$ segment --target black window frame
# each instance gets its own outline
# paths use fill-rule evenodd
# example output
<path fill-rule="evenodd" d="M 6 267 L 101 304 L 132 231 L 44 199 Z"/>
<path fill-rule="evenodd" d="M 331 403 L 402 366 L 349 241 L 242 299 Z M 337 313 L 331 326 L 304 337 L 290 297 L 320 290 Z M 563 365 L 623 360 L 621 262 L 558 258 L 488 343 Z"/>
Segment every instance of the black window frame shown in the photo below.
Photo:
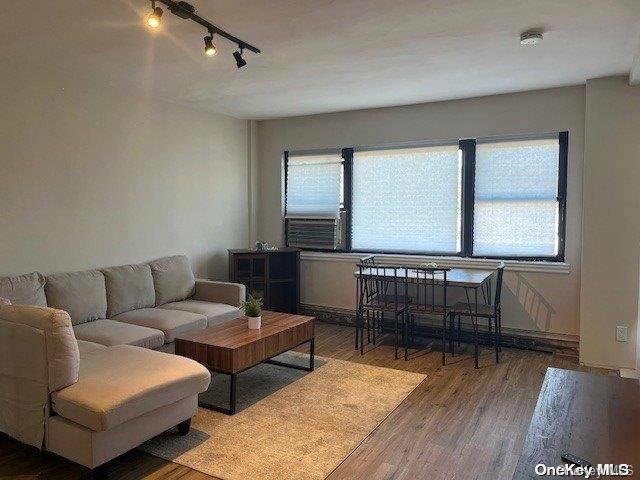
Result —
<path fill-rule="evenodd" d="M 362 250 L 354 250 L 351 245 L 352 229 L 351 217 L 352 209 L 352 183 L 354 147 L 348 147 L 331 150 L 340 152 L 343 159 L 344 171 L 343 191 L 344 204 L 341 210 L 345 212 L 345 219 L 346 239 L 344 248 L 339 250 L 313 249 L 306 249 L 310 251 L 317 251 L 347 253 L 371 253 L 439 257 L 451 257 L 475 259 L 493 259 L 523 261 L 565 262 L 566 234 L 568 148 L 569 134 L 567 130 L 545 134 L 539 134 L 514 137 L 492 137 L 491 140 L 532 139 L 547 138 L 557 135 L 559 144 L 559 162 L 557 199 L 559 207 L 558 244 L 558 256 L 486 256 L 473 254 L 474 211 L 475 203 L 475 174 L 476 144 L 479 138 L 469 138 L 457 140 L 462 154 L 462 201 L 461 250 L 458 254 L 450 253 Z M 302 152 L 286 150 L 284 154 L 284 188 L 285 196 L 284 200 L 285 216 L 286 220 L 286 191 L 287 187 L 288 159 L 291 154 L 298 154 Z M 288 245 L 287 231 L 285 226 L 285 244 Z M 320 154 L 328 149 L 317 150 Z M 396 145 L 397 149 L 407 145 Z M 303 153 L 311 153 L 307 150 Z"/>

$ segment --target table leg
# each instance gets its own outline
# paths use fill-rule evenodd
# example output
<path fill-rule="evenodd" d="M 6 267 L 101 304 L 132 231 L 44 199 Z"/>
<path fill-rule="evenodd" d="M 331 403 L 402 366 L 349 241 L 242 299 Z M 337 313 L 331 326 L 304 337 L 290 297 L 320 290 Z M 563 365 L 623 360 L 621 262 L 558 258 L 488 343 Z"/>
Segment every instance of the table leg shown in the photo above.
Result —
<path fill-rule="evenodd" d="M 237 374 L 230 374 L 229 408 L 227 408 L 205 402 L 199 401 L 198 404 L 200 407 L 216 411 L 223 413 L 227 415 L 234 415 L 236 412 L 237 384 Z"/>

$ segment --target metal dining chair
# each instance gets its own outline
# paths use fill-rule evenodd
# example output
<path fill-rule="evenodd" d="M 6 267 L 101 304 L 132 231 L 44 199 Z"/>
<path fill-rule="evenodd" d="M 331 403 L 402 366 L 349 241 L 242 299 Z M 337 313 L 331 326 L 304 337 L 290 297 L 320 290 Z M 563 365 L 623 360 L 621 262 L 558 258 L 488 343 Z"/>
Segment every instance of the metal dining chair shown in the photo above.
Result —
<path fill-rule="evenodd" d="M 415 298 L 409 308 L 409 323 L 408 328 L 409 332 L 405 332 L 405 342 L 404 346 L 405 360 L 408 360 L 408 350 L 407 346 L 410 337 L 411 348 L 415 348 L 415 316 L 442 316 L 442 364 L 445 364 L 445 342 L 447 327 L 446 323 L 448 318 L 447 299 L 448 282 L 447 275 L 451 268 L 423 267 L 419 267 L 411 270 L 416 276 L 416 283 Z M 442 304 L 439 304 L 436 299 L 436 288 L 442 289 Z M 449 342 L 453 341 L 450 337 Z"/>
<path fill-rule="evenodd" d="M 474 334 L 474 350 L 475 368 L 478 368 L 479 353 L 478 338 L 478 319 L 487 318 L 489 338 L 493 337 L 493 341 L 495 349 L 496 363 L 499 363 L 499 353 L 501 350 L 501 336 L 502 332 L 501 313 L 501 293 L 503 280 L 504 266 L 504 262 L 501 262 L 497 269 L 496 289 L 493 304 L 478 304 L 476 313 L 476 306 L 468 302 L 458 302 L 448 311 L 452 324 L 457 319 L 457 339 L 458 345 L 460 345 L 461 329 L 461 317 L 471 317 Z M 453 355 L 455 347 L 452 343 L 451 349 Z M 492 329 L 492 323 L 495 328 Z"/>
<path fill-rule="evenodd" d="M 400 266 L 375 264 L 375 260 L 370 260 L 364 263 L 357 264 L 358 273 L 357 278 L 357 294 L 358 301 L 356 319 L 356 347 L 359 346 L 361 355 L 364 354 L 364 330 L 367 329 L 367 338 L 370 343 L 369 333 L 373 331 L 374 344 L 376 332 L 385 313 L 392 315 L 395 321 L 394 340 L 395 359 L 398 358 L 400 328 L 405 329 L 407 314 L 411 299 L 408 294 L 408 275 L 407 268 Z"/>

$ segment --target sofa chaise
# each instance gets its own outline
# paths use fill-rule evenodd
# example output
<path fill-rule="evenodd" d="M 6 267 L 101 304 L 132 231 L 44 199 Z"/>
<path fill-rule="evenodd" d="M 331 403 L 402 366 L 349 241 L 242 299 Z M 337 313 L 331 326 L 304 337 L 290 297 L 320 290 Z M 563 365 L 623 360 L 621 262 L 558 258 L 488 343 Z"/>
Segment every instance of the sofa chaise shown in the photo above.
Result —
<path fill-rule="evenodd" d="M 246 288 L 238 284 L 195 279 L 186 256 L 173 256 L 138 265 L 129 265 L 79 272 L 44 275 L 38 273 L 0 278 L 0 430 L 25 443 L 60 455 L 89 468 L 95 468 L 177 424 L 180 434 L 188 432 L 190 421 L 197 411 L 197 396 L 208 388 L 211 374 L 197 362 L 173 355 L 173 342 L 177 335 L 195 329 L 201 329 L 240 316 Z"/>

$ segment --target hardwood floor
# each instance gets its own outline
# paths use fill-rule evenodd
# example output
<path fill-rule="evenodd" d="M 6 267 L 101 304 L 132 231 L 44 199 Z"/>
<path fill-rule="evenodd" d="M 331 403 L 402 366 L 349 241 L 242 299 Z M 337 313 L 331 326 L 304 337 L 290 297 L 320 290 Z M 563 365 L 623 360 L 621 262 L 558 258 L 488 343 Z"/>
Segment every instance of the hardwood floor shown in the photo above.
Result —
<path fill-rule="evenodd" d="M 594 370 L 579 367 L 576 359 L 522 350 L 503 349 L 501 364 L 495 365 L 492 350 L 487 347 L 481 357 L 479 371 L 473 368 L 472 348 L 462 345 L 462 352 L 442 367 L 437 340 L 423 339 L 425 345 L 434 344 L 434 349 L 415 354 L 408 362 L 393 359 L 393 346 L 389 343 L 372 347 L 362 357 L 354 349 L 352 328 L 319 323 L 316 327 L 316 355 L 424 373 L 428 376 L 397 409 L 392 412 L 330 476 L 330 480 L 355 479 L 510 479 L 515 469 L 546 369 L 550 366 L 585 371 Z M 88 477 L 88 470 L 61 458 L 20 444 L 5 435 L 0 434 L 0 479 L 16 477 L 21 479 L 74 480 Z M 110 462 L 101 469 L 102 478 L 115 479 L 200 480 L 212 477 L 139 451 L 134 450 Z"/>

